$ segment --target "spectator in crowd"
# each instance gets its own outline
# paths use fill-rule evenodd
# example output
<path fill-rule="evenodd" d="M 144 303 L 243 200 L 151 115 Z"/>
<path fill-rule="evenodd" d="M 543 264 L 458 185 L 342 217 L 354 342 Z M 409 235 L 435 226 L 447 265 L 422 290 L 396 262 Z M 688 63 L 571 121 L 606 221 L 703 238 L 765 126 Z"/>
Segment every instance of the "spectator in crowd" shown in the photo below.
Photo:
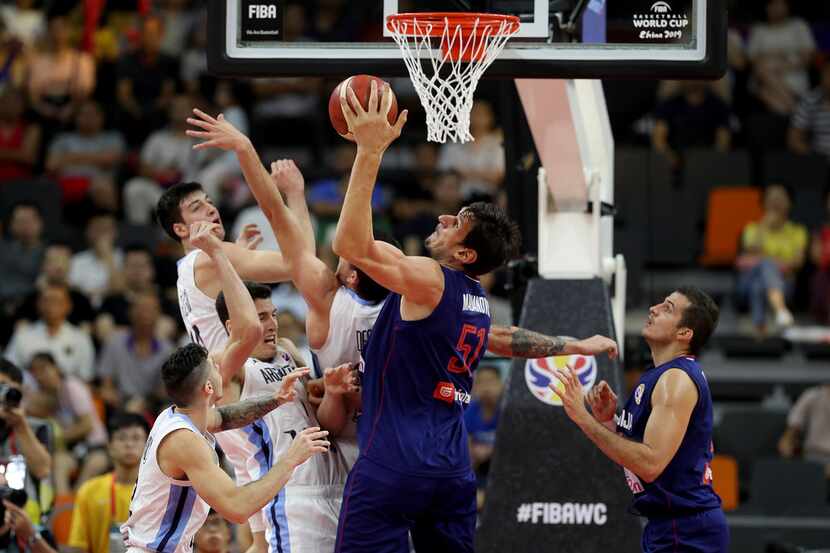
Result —
<path fill-rule="evenodd" d="M 168 109 L 175 95 L 178 72 L 177 60 L 161 52 L 161 48 L 164 26 L 162 19 L 155 16 L 147 16 L 142 20 L 141 29 L 140 47 L 137 52 L 123 56 L 117 69 L 117 81 L 116 96 L 119 112 L 119 128 L 124 129 L 130 145 L 138 145 L 153 131 L 163 126 Z"/>
<path fill-rule="evenodd" d="M 38 480 L 46 479 L 51 471 L 51 458 L 48 448 L 50 442 L 48 428 L 43 422 L 26 416 L 22 404 L 13 405 L 3 400 L 0 404 L 0 458 L 6 459 L 15 454 L 20 454 L 24 456 L 27 468 L 27 473 Z M 17 390 L 23 395 L 23 372 L 15 365 L 6 359 L 0 358 L 0 384 Z"/>
<path fill-rule="evenodd" d="M 100 306 L 104 296 L 108 293 L 123 289 L 123 252 L 116 246 L 117 232 L 117 223 L 114 217 L 107 213 L 101 213 L 93 216 L 88 222 L 86 229 L 87 249 L 77 253 L 72 257 L 69 276 L 69 282 L 87 295 L 95 307 Z"/>
<path fill-rule="evenodd" d="M 818 323 L 830 326 L 830 186 L 825 192 L 825 205 L 827 218 L 825 224 L 815 232 L 812 238 L 810 253 L 812 261 L 816 267 L 811 286 L 810 310 Z"/>
<path fill-rule="evenodd" d="M 22 325 L 17 327 L 6 349 L 5 357 L 18 366 L 28 367 L 37 352 L 49 352 L 67 375 L 76 376 L 85 382 L 91 380 L 94 373 L 94 348 L 90 335 L 68 322 L 67 317 L 71 309 L 71 300 L 67 286 L 48 284 L 39 291 L 38 306 L 40 320 L 30 325 Z"/>
<path fill-rule="evenodd" d="M 240 180 L 242 176 L 241 170 L 235 153 L 231 151 L 226 152 L 219 149 L 205 152 L 205 156 L 210 158 L 198 172 L 194 180 L 201 183 L 207 195 L 221 204 L 226 203 L 221 200 L 225 194 L 224 185 L 232 179 Z M 247 135 L 249 127 L 247 115 L 239 103 L 240 87 L 227 80 L 221 80 L 214 83 L 212 94 L 213 103 L 222 115 L 241 132 Z M 245 185 L 246 196 L 249 195 Z"/>
<path fill-rule="evenodd" d="M 38 517 L 32 517 L 28 511 L 16 505 L 8 499 L 3 499 L 4 515 L 4 520 L 0 522 L 0 550 L 7 552 L 44 553 L 57 553 L 57 545 L 48 530 L 42 525 L 33 521 Z M 6 487 L 8 483 L 6 476 L 0 474 L 0 486 Z"/>
<path fill-rule="evenodd" d="M 46 169 L 57 177 L 64 191 L 64 204 L 79 200 L 89 191 L 91 197 L 104 204 L 100 206 L 110 211 L 116 211 L 118 194 L 115 188 L 115 174 L 125 155 L 125 144 L 120 132 L 104 130 L 104 115 L 99 104 L 91 100 L 80 104 L 75 120 L 75 130 L 57 136 L 50 146 L 46 162 Z"/>
<path fill-rule="evenodd" d="M 826 476 L 830 479 L 830 383 L 810 388 L 804 391 L 795 404 L 788 415 L 787 428 L 784 434 L 780 439 L 778 445 L 779 452 L 783 457 L 790 458 L 800 456 L 808 460 L 824 464 Z"/>
<path fill-rule="evenodd" d="M 80 51 L 71 44 L 71 30 L 64 16 L 55 16 L 48 22 L 48 35 L 42 49 L 34 52 L 28 63 L 27 88 L 30 106 L 50 128 L 59 128 L 69 123 L 74 116 L 78 106 L 92 95 L 95 85 L 96 71 L 94 59 L 88 53 Z"/>
<path fill-rule="evenodd" d="M 113 417 L 108 427 L 109 433 L 108 453 L 114 470 L 107 474 L 90 479 L 79 487 L 74 504 L 71 528 L 68 541 L 69 553 L 108 553 L 121 550 L 122 545 L 119 527 L 128 517 L 131 498 L 137 478 L 141 458 L 149 433 L 149 425 L 143 417 L 133 414 L 121 414 Z"/>
<path fill-rule="evenodd" d="M 215 511 L 211 510 L 203 526 L 196 534 L 194 540 L 194 551 L 197 553 L 229 553 L 230 549 L 231 535 L 230 527 L 227 521 L 223 518 Z"/>
<path fill-rule="evenodd" d="M 158 14 L 164 22 L 164 30 L 160 50 L 165 54 L 175 59 L 180 58 L 183 53 L 186 39 L 195 22 L 196 16 L 189 8 L 190 0 L 163 0 L 157 3 L 159 7 Z"/>
<path fill-rule="evenodd" d="M 149 411 L 154 412 L 165 396 L 161 380 L 161 367 L 172 351 L 174 346 L 169 340 L 156 338 L 155 332 L 160 316 L 160 305 L 158 297 L 154 292 L 148 291 L 134 297 L 129 307 L 130 326 L 128 330 L 114 332 L 104 345 L 98 365 L 97 373 L 101 380 L 101 394 L 108 406 L 113 409 L 124 408 L 129 412 L 143 413 Z"/>
<path fill-rule="evenodd" d="M 789 191 L 783 185 L 771 185 L 765 190 L 764 205 L 764 214 L 761 220 L 747 225 L 742 234 L 742 251 L 736 262 L 738 270 L 738 293 L 742 300 L 749 305 L 753 323 L 758 336 L 766 335 L 766 305 L 772 306 L 777 324 L 781 328 L 793 325 L 793 317 L 787 306 L 787 300 L 793 298 L 795 277 L 805 260 L 808 238 L 805 227 L 789 220 L 791 201 Z"/>
<path fill-rule="evenodd" d="M 332 168 L 336 176 L 318 180 L 310 185 L 307 195 L 309 208 L 319 222 L 317 244 L 325 245 L 330 244 L 345 196 L 355 152 L 354 144 L 348 143 L 338 145 L 333 155 Z M 390 204 L 389 194 L 383 185 L 379 184 L 374 187 L 372 198 L 372 210 L 373 214 L 381 225 L 386 226 L 383 222 L 385 213 Z"/>
<path fill-rule="evenodd" d="M 400 221 L 396 228 L 396 234 L 400 236 L 404 251 L 409 255 L 421 255 L 424 250 L 423 240 L 435 229 L 436 217 L 446 213 L 457 213 L 463 202 L 461 191 L 461 178 L 458 172 L 452 171 L 444 171 L 427 178 L 427 182 L 431 182 L 427 191 L 429 200 L 423 203 L 412 218 Z"/>
<path fill-rule="evenodd" d="M 52 459 L 51 452 L 52 438 L 49 425 L 46 421 L 34 418 L 23 411 L 26 400 L 23 387 L 23 373 L 19 368 L 7 360 L 0 357 L 0 383 L 21 392 L 22 405 L 17 405 L 4 401 L 0 403 L 0 458 L 9 459 L 15 455 L 22 455 L 26 464 L 26 479 L 24 486 L 28 499 L 25 509 L 33 520 L 40 520 L 41 514 L 47 513 L 51 507 L 51 494 L 49 490 L 48 481 L 51 471 Z"/>
<path fill-rule="evenodd" d="M 753 68 L 752 91 L 769 112 L 786 117 L 792 113 L 799 97 L 807 92 L 809 88 L 808 66 L 816 51 L 816 44 L 809 26 L 804 20 L 791 16 L 789 0 L 766 0 L 767 21 L 754 25 L 750 33 L 747 51 Z"/>
<path fill-rule="evenodd" d="M 201 78 L 207 74 L 207 18 L 203 12 L 197 19 L 187 36 L 188 40 L 187 46 L 180 60 L 180 79 L 183 84 L 185 93 L 191 95 L 199 94 Z"/>
<path fill-rule="evenodd" d="M 115 330 L 123 330 L 130 326 L 130 312 L 132 303 L 148 294 L 158 296 L 160 292 L 156 279 L 156 273 L 152 254 L 146 247 L 139 245 L 130 245 L 125 248 L 123 271 L 124 284 L 123 289 L 107 295 L 102 302 L 95 324 L 96 334 L 103 342 Z M 159 318 L 154 332 L 156 336 L 171 336 L 180 315 L 178 304 L 165 299 L 161 301 L 162 314 Z"/>
<path fill-rule="evenodd" d="M 793 115 L 788 133 L 788 146 L 794 153 L 805 155 L 815 152 L 830 159 L 830 62 L 822 66 L 820 86 L 805 96 L 798 105 Z"/>
<path fill-rule="evenodd" d="M 461 176 L 461 192 L 465 199 L 477 194 L 494 198 L 503 184 L 505 169 L 504 149 L 502 144 L 503 138 L 501 130 L 495 126 L 495 117 L 491 103 L 479 99 L 474 105 L 470 115 L 470 132 L 475 137 L 475 141 L 463 144 L 457 143 L 447 143 L 440 149 L 439 168 L 444 171 L 451 170 L 458 172 Z"/>
<path fill-rule="evenodd" d="M 46 26 L 43 10 L 35 7 L 35 0 L 17 0 L 13 2 L 7 2 L 0 6 L 0 20 L 9 31 L 9 35 L 28 48 L 34 46 L 35 42 L 42 37 Z"/>
<path fill-rule="evenodd" d="M 23 94 L 15 88 L 5 88 L 0 94 L 0 188 L 4 181 L 27 179 L 33 177 L 33 168 L 36 162 L 41 142 L 41 131 L 39 126 L 27 120 L 24 115 L 25 107 Z"/>
<path fill-rule="evenodd" d="M 0 69 L 0 94 L 9 89 L 22 87 L 25 70 L 23 50 L 23 45 L 19 39 L 11 34 L 9 27 L 1 15 L 0 16 Z M 3 7 L 0 7 L 0 14 L 2 13 Z"/>
<path fill-rule="evenodd" d="M 476 370 L 473 391 L 473 399 L 464 414 L 464 421 L 468 433 L 470 445 L 470 455 L 473 468 L 479 481 L 479 488 L 483 488 L 489 471 L 489 466 L 494 450 L 496 431 L 498 424 L 500 403 L 503 387 L 500 370 L 497 366 L 483 364 Z"/>
<path fill-rule="evenodd" d="M 20 202 L 12 208 L 6 227 L 8 234 L 5 240 L 0 241 L 0 264 L 3 274 L 0 280 L 0 302 L 6 314 L 10 315 L 17 308 L 24 297 L 34 291 L 34 285 L 42 264 L 45 248 L 43 241 L 43 221 L 41 211 L 37 204 L 29 202 Z"/>
<path fill-rule="evenodd" d="M 184 134 L 187 127 L 186 119 L 191 115 L 193 106 L 191 100 L 185 96 L 178 96 L 170 102 L 168 127 L 152 133 L 142 147 L 140 157 L 140 175 L 127 182 L 124 191 L 124 201 L 127 220 L 134 224 L 150 224 L 152 211 L 165 188 L 179 182 L 192 179 L 196 174 L 206 154 L 202 151 L 193 151 L 193 140 Z"/>
<path fill-rule="evenodd" d="M 42 418 L 52 419 L 56 422 L 58 441 L 62 446 L 54 455 L 53 475 L 57 494 L 65 494 L 70 492 L 71 475 L 80 469 L 76 482 L 78 486 L 90 478 L 103 472 L 109 466 L 105 449 L 107 438 L 106 430 L 97 412 L 88 386 L 76 376 L 64 374 L 50 353 L 40 352 L 33 356 L 29 370 L 37 385 L 37 389 L 32 392 L 26 407 L 34 414 Z"/>
<path fill-rule="evenodd" d="M 94 312 L 88 299 L 81 291 L 69 285 L 69 274 L 72 256 L 72 249 L 64 243 L 53 243 L 46 247 L 40 274 L 35 281 L 36 290 L 28 295 L 13 316 L 19 321 L 35 322 L 39 317 L 39 309 L 38 304 L 41 291 L 50 286 L 64 287 L 69 291 L 71 306 L 71 311 L 67 319 L 71 324 L 84 328 L 90 327 L 94 317 Z"/>
<path fill-rule="evenodd" d="M 652 145 L 654 150 L 666 156 L 676 168 L 681 162 L 680 152 L 688 148 L 701 147 L 713 147 L 719 151 L 728 151 L 731 145 L 730 116 L 729 108 L 718 96 L 713 93 L 705 81 L 687 81 L 682 84 L 680 93 L 659 104 L 655 111 L 655 123 L 652 133 Z"/>

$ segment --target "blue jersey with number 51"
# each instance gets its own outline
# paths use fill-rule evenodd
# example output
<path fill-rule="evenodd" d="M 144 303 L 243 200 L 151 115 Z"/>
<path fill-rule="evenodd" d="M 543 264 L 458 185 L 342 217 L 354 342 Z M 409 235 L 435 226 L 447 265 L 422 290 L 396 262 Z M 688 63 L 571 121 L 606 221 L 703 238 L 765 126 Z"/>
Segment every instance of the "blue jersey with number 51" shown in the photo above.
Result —
<path fill-rule="evenodd" d="M 427 318 L 415 321 L 401 320 L 401 295 L 391 293 L 376 321 L 364 354 L 365 364 L 362 386 L 362 414 L 358 423 L 358 437 L 361 455 L 402 474 L 430 477 L 451 477 L 465 474 L 471 470 L 463 412 L 470 400 L 474 371 L 486 349 L 490 325 L 489 305 L 480 283 L 462 272 L 442 267 L 445 284 L 441 301 Z"/>

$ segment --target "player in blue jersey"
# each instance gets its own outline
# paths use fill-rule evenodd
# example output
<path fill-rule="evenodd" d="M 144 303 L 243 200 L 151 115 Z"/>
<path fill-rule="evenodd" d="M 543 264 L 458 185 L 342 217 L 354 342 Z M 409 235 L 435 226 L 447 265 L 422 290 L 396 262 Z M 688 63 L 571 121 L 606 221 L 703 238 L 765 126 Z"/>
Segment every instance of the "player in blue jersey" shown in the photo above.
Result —
<path fill-rule="evenodd" d="M 390 244 L 373 240 L 370 200 L 383 152 L 399 136 L 407 114 L 403 112 L 393 127 L 386 118 L 392 98 L 388 88 L 381 95 L 373 83 L 367 110 L 362 109 L 350 88 L 347 92 L 351 107 L 342 100 L 341 105 L 358 149 L 333 244 L 334 252 L 366 273 L 370 278 L 392 291 L 378 316 L 364 354 L 365 364 L 362 386 L 362 414 L 358 423 L 359 457 L 346 483 L 335 552 L 407 553 L 410 532 L 417 552 L 472 552 L 476 507 L 476 485 L 471 466 L 462 412 L 470 400 L 473 373 L 487 348 L 504 355 L 541 356 L 566 352 L 577 345 L 595 352 L 617 352 L 614 342 L 601 336 L 574 343 L 513 327 L 490 330 L 489 303 L 477 277 L 503 265 L 518 250 L 519 234 L 516 225 L 495 205 L 475 202 L 455 215 L 442 215 L 434 233 L 425 241 L 431 257 L 406 256 Z"/>
<path fill-rule="evenodd" d="M 642 332 L 651 350 L 654 367 L 644 373 L 619 416 L 615 417 L 617 399 L 606 382 L 601 382 L 590 391 L 587 397 L 593 416 L 586 408 L 586 400 L 577 376 L 570 370 L 558 371 L 565 391 L 559 391 L 566 413 L 609 458 L 623 466 L 627 482 L 634 495 L 633 509 L 648 520 L 642 539 L 643 552 L 656 553 L 681 551 L 692 553 L 724 553 L 728 550 L 729 534 L 720 499 L 712 488 L 712 398 L 705 376 L 695 357 L 700 351 L 716 327 L 719 314 L 716 304 L 705 292 L 693 287 L 681 287 L 660 303 L 650 308 L 648 319 Z"/>

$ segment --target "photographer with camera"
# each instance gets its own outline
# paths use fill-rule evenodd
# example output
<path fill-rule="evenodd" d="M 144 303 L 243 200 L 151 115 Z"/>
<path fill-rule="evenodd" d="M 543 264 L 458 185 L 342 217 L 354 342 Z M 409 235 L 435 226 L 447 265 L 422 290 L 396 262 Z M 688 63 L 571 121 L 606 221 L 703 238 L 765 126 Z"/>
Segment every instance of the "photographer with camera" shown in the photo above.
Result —
<path fill-rule="evenodd" d="M 39 526 L 34 524 L 26 511 L 15 503 L 15 497 L 13 496 L 9 499 L 3 499 L 0 508 L 2 515 L 2 525 L 0 525 L 0 550 L 4 553 L 57 553 L 56 546 L 51 536 Z M 9 489 L 9 485 L 4 476 L 0 475 L 0 489 L 5 490 Z M 25 491 L 22 496 L 25 502 Z"/>
<path fill-rule="evenodd" d="M 41 504 L 40 485 L 49 485 L 51 457 L 47 448 L 49 441 L 49 428 L 46 423 L 25 416 L 21 404 L 23 398 L 22 389 L 23 375 L 20 369 L 5 359 L 0 359 L 0 464 L 3 470 L 0 479 L 0 551 L 30 551 L 38 553 L 51 553 L 55 550 L 41 538 L 38 526 L 32 521 L 39 521 L 42 515 L 50 506 Z"/>

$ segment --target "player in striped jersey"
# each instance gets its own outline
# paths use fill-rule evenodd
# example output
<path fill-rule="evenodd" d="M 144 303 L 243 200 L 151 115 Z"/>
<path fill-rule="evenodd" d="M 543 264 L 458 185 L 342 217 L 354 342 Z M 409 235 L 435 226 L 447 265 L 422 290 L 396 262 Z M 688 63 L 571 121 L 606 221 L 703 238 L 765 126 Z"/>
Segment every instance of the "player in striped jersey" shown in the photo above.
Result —
<path fill-rule="evenodd" d="M 162 377 L 174 405 L 162 412 L 155 423 L 144 452 L 128 519 L 121 529 L 127 546 L 132 550 L 145 550 L 160 553 L 186 553 L 192 550 L 193 535 L 204 522 L 210 506 L 229 520 L 242 523 L 271 500 L 290 478 L 294 470 L 314 454 L 328 450 L 327 432 L 314 427 L 301 431 L 286 452 L 259 480 L 239 487 L 219 468 L 212 433 L 247 426 L 277 407 L 294 399 L 296 395 L 294 384 L 305 372 L 297 371 L 285 377 L 279 389 L 273 394 L 217 408 L 212 405 L 222 396 L 222 381 L 214 358 L 202 346 L 191 344 L 176 351 L 163 366 Z M 208 252 L 222 281 L 227 284 L 229 310 L 239 320 L 223 352 L 222 362 L 245 361 L 263 333 L 253 310 L 253 303 L 224 253 L 213 223 L 197 223 L 190 229 L 194 244 Z"/>

